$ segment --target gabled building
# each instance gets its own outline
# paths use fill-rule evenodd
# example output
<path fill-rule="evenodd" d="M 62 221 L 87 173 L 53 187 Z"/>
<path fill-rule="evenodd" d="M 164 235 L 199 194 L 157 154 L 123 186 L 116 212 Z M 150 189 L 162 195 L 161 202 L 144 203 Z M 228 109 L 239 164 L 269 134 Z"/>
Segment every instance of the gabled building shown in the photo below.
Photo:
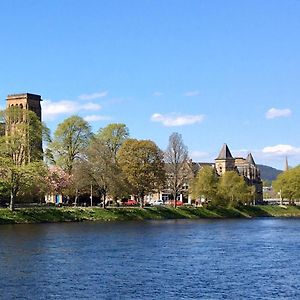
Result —
<path fill-rule="evenodd" d="M 218 175 L 221 176 L 227 171 L 236 171 L 241 176 L 243 176 L 246 182 L 249 186 L 253 186 L 255 189 L 254 200 L 254 204 L 259 204 L 263 202 L 263 184 L 260 175 L 260 171 L 256 165 L 251 153 L 248 154 L 247 158 L 239 157 L 234 158 L 231 153 L 227 145 L 228 144 L 224 144 L 218 156 L 215 160 L 215 168 Z"/>

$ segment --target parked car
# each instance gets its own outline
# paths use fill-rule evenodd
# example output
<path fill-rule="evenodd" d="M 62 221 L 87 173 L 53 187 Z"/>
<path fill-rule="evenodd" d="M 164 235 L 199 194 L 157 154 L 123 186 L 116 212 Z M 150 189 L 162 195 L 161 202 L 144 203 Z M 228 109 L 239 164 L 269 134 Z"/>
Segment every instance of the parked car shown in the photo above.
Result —
<path fill-rule="evenodd" d="M 164 204 L 163 200 L 156 200 L 151 204 L 154 206 L 159 206 L 164 205 Z"/>
<path fill-rule="evenodd" d="M 129 199 L 125 199 L 127 200 L 122 200 L 122 204 L 125 206 L 133 206 L 138 204 L 137 201 Z"/>
<path fill-rule="evenodd" d="M 168 205 L 173 206 L 174 206 L 174 200 L 169 200 L 167 203 Z M 183 204 L 183 202 L 182 201 L 178 201 L 177 199 L 176 204 L 176 206 L 182 206 Z"/>

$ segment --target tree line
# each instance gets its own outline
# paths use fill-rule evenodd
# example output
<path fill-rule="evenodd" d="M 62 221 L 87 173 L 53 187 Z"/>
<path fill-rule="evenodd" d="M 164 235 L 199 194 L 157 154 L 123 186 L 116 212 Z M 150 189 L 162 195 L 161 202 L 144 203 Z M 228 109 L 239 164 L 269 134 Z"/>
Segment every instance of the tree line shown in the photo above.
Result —
<path fill-rule="evenodd" d="M 169 147 L 164 153 L 152 140 L 138 140 L 130 137 L 129 130 L 125 124 L 116 123 L 110 124 L 94 133 L 87 121 L 78 116 L 71 116 L 58 125 L 52 137 L 48 128 L 40 122 L 35 113 L 17 108 L 8 108 L 0 113 L 0 123 L 6 124 L 6 134 L 0 137 L 0 197 L 5 200 L 9 199 L 11 209 L 13 209 L 17 200 L 43 198 L 45 194 L 63 194 L 76 204 L 79 196 L 89 191 L 90 187 L 94 188 L 92 193 L 102 198 L 104 207 L 107 195 L 115 199 L 126 197 L 133 195 L 138 197 L 142 206 L 145 195 L 163 188 L 168 180 L 175 200 L 179 192 L 179 187 L 184 181 L 186 163 L 188 159 L 187 149 L 183 142 L 181 135 L 177 133 L 171 134 Z M 39 146 L 42 139 L 44 143 L 43 160 Z M 166 162 L 170 166 L 166 177 Z"/>
<path fill-rule="evenodd" d="M 106 126 L 93 133 L 88 122 L 78 116 L 71 116 L 58 125 L 52 137 L 48 128 L 40 122 L 35 113 L 17 108 L 8 108 L 0 113 L 0 123 L 6 123 L 6 134 L 0 137 L 0 198 L 5 200 L 9 199 L 10 208 L 14 209 L 15 203 L 24 199 L 43 199 L 45 194 L 63 194 L 68 197 L 69 201 L 76 205 L 81 194 L 89 194 L 98 196 L 102 201 L 104 207 L 108 196 L 115 200 L 134 195 L 139 199 L 140 205 L 144 207 L 144 195 L 166 189 L 172 194 L 172 199 L 177 199 L 183 188 L 188 182 L 189 191 L 194 199 L 204 198 L 213 205 L 233 206 L 242 203 L 250 203 L 254 193 L 253 188 L 248 186 L 242 177 L 235 172 L 226 172 L 220 179 L 212 167 L 202 167 L 197 175 L 194 170 L 192 161 L 188 158 L 188 150 L 180 134 L 176 132 L 170 135 L 167 148 L 164 152 L 152 140 L 139 140 L 130 137 L 129 130 L 125 124 L 115 123 Z M 39 146 L 43 139 L 44 145 L 43 158 Z"/>

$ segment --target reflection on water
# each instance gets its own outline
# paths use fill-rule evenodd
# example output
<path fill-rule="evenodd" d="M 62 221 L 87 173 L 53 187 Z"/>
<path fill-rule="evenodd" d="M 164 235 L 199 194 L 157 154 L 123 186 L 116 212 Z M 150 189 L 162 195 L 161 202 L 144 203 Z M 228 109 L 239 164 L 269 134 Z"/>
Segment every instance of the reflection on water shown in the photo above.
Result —
<path fill-rule="evenodd" d="M 206 220 L 188 221 L 184 220 L 110 223 L 74 223 L 27 225 L 0 225 L 0 299 L 201 299 L 270 299 L 275 298 L 300 299 L 300 263 L 298 258 L 300 241 L 300 219 L 270 219 L 249 220 Z"/>

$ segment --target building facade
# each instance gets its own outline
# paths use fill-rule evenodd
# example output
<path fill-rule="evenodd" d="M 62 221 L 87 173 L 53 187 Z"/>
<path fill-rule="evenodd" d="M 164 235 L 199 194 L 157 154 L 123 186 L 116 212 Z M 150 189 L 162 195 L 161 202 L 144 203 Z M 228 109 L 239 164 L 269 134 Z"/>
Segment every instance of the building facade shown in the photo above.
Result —
<path fill-rule="evenodd" d="M 215 168 L 218 175 L 221 176 L 227 171 L 236 171 L 239 175 L 244 177 L 245 181 L 249 186 L 253 186 L 255 190 L 254 193 L 254 204 L 259 204 L 263 203 L 263 184 L 260 175 L 260 171 L 256 165 L 251 153 L 248 154 L 247 158 L 239 157 L 234 158 L 231 153 L 227 145 L 228 144 L 224 144 L 218 156 L 215 160 Z"/>

